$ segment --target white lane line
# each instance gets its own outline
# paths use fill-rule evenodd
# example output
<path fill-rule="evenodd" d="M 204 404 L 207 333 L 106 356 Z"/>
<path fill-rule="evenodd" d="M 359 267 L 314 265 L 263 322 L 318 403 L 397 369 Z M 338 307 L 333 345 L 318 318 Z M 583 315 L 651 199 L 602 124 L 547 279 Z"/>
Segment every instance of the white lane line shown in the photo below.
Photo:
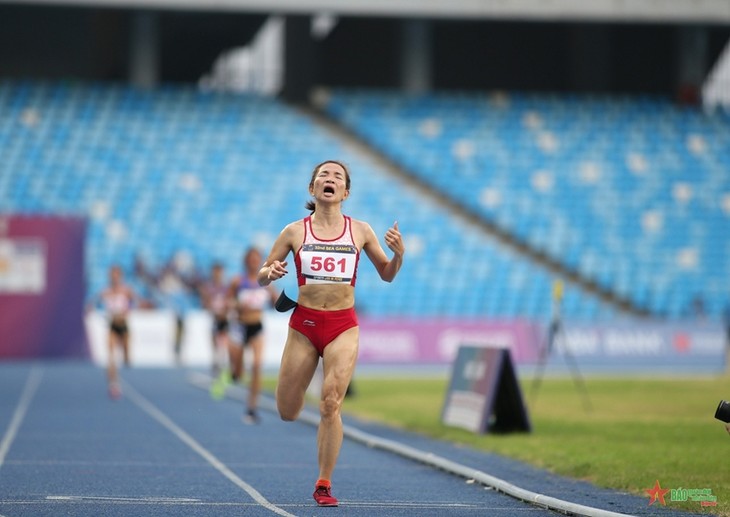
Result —
<path fill-rule="evenodd" d="M 435 509 L 441 508 L 444 509 L 481 509 L 485 507 L 479 504 L 461 503 L 420 502 L 372 501 L 351 501 L 340 499 L 340 502 L 349 507 L 378 508 L 412 508 Z"/>
<path fill-rule="evenodd" d="M 39 506 L 47 508 L 51 505 L 66 506 L 94 505 L 101 502 L 107 505 L 122 506 L 150 506 L 154 507 L 165 506 L 169 507 L 176 506 L 182 507 L 240 509 L 261 508 L 255 501 L 237 502 L 223 502 L 196 500 L 187 500 L 183 499 L 177 500 L 162 498 L 142 498 L 138 499 L 126 498 L 83 496 L 50 496 L 37 499 L 24 499 L 0 500 L 0 504 L 7 506 Z M 295 503 L 283 505 L 294 508 L 313 508 L 312 504 L 299 504 Z"/>
<path fill-rule="evenodd" d="M 187 498 L 153 497 L 132 498 L 128 497 L 96 496 L 58 495 L 48 495 L 45 500 L 54 501 L 95 501 L 116 502 L 149 503 L 157 504 L 162 503 L 174 504 L 181 503 L 200 503 L 201 499 Z"/>
<path fill-rule="evenodd" d="M 233 472 L 222 462 L 170 419 L 161 411 L 134 389 L 127 383 L 125 383 L 124 390 L 135 404 L 165 427 L 184 443 L 197 453 L 224 476 L 237 486 L 245 491 L 253 499 L 262 506 L 279 515 L 290 517 L 296 517 L 289 513 L 268 501 L 265 497 L 254 488 L 240 478 Z"/>
<path fill-rule="evenodd" d="M 39 384 L 42 376 L 42 371 L 34 367 L 30 371 L 30 372 L 25 384 L 24 388 L 10 423 L 0 443 L 0 470 L 5 462 L 6 456 L 13 442 Z"/>
<path fill-rule="evenodd" d="M 516 499 L 527 502 L 534 506 L 545 508 L 567 514 L 588 517 L 625 517 L 629 514 L 610 511 L 571 502 L 527 490 L 479 470 L 458 463 L 429 452 L 423 451 L 399 442 L 370 434 L 350 425 L 343 425 L 343 436 L 371 448 L 387 451 L 426 465 L 431 466 L 473 482 L 475 481 L 487 488 L 495 489 Z M 304 408 L 297 420 L 315 427 L 319 424 L 320 416 L 315 412 Z M 187 378 L 192 385 L 207 389 L 211 381 L 210 377 L 196 372 Z M 262 397 L 259 400 L 259 408 L 277 412 L 275 402 L 268 397 Z M 229 389 L 226 395 L 238 400 L 243 400 L 244 391 L 239 387 Z"/>

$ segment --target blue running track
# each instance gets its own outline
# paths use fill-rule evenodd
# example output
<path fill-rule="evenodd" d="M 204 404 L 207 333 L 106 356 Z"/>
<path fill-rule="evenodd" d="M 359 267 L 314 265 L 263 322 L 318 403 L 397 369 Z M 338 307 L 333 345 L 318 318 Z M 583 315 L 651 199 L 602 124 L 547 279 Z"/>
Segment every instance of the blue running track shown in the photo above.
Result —
<path fill-rule="evenodd" d="M 272 410 L 264 410 L 260 425 L 245 425 L 241 420 L 243 390 L 233 387 L 224 400 L 213 401 L 205 388 L 205 375 L 184 369 L 123 369 L 123 398 L 113 401 L 107 396 L 104 371 L 92 364 L 71 362 L 36 363 L 0 362 L 0 516 L 151 516 L 373 516 L 537 516 L 559 515 L 542 504 L 553 498 L 588 509 L 586 515 L 687 515 L 658 505 L 648 506 L 648 498 L 598 489 L 586 483 L 563 479 L 514 461 L 346 418 L 347 434 L 333 482 L 333 494 L 341 500 L 338 508 L 317 508 L 311 496 L 317 474 L 315 413 L 309 411 L 299 422 L 283 423 Z M 539 504 L 530 503 L 452 471 L 454 466 L 492 476 L 526 492 L 544 495 Z"/>

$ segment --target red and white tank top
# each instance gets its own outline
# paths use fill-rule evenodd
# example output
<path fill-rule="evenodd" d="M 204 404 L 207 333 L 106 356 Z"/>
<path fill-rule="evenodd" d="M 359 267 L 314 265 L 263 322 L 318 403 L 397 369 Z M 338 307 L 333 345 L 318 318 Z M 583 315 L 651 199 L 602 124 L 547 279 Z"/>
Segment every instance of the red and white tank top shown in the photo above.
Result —
<path fill-rule="evenodd" d="M 352 222 L 350 217 L 344 215 L 344 226 L 341 236 L 331 240 L 323 240 L 316 237 L 312 229 L 311 215 L 303 220 L 304 228 L 304 238 L 302 246 L 295 255 L 295 261 L 299 286 L 314 284 L 344 284 L 355 285 L 360 252 L 354 242 L 352 231 Z"/>
<path fill-rule="evenodd" d="M 102 296 L 103 301 L 106 312 L 111 316 L 116 317 L 126 315 L 131 308 L 132 302 L 128 290 L 123 287 L 116 289 L 109 289 L 105 290 Z"/>

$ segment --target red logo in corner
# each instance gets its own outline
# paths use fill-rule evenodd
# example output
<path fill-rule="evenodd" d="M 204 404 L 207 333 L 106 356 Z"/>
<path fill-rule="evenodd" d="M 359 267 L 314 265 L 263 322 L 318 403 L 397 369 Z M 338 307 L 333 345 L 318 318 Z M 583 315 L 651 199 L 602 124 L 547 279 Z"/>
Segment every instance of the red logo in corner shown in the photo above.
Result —
<path fill-rule="evenodd" d="M 651 506 L 654 502 L 658 500 L 662 505 L 666 506 L 666 503 L 664 497 L 671 489 L 662 489 L 660 485 L 658 480 L 656 480 L 654 487 L 650 489 L 645 489 L 645 492 L 650 496 L 650 500 L 648 505 Z"/>

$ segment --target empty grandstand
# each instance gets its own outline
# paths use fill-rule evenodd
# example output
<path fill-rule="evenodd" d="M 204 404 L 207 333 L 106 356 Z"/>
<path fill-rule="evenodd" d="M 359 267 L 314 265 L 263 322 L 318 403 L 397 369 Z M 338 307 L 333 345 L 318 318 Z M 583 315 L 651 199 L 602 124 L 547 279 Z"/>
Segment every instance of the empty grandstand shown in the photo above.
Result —
<path fill-rule="evenodd" d="M 385 290 L 364 273 L 357 300 L 369 314 L 416 317 L 549 318 L 552 282 L 558 277 L 568 280 L 563 308 L 565 317 L 594 320 L 630 313 L 675 319 L 689 316 L 694 302 L 701 299 L 706 313 L 717 319 L 730 296 L 730 175 L 730 124 L 724 112 L 702 113 L 697 98 L 703 78 L 727 42 L 729 16 L 720 3 L 707 2 L 689 14 L 680 6 L 653 14 L 644 1 L 623 9 L 604 1 L 605 14 L 568 0 L 565 20 L 558 24 L 524 22 L 546 14 L 537 4 L 506 2 L 504 11 L 468 10 L 469 3 L 459 3 L 450 17 L 433 6 L 398 13 L 357 3 L 358 14 L 303 9 L 277 23 L 276 85 L 282 80 L 280 95 L 202 91 L 196 85 L 231 48 L 251 43 L 268 18 L 251 2 L 208 6 L 140 1 L 140 9 L 108 10 L 101 0 L 82 7 L 48 7 L 29 2 L 1 4 L 0 28 L 9 43 L 0 52 L 0 209 L 3 214 L 73 214 L 88 217 L 87 268 L 89 295 L 101 289 L 110 263 L 122 263 L 132 279 L 135 259 L 157 268 L 176 256 L 202 274 L 214 260 L 223 260 L 229 273 L 239 269 L 241 254 L 249 243 L 267 247 L 283 224 L 304 215 L 307 175 L 313 165 L 330 156 L 345 160 L 353 169 L 353 194 L 346 205 L 351 215 L 371 221 L 379 234 L 396 218 L 406 235 L 410 257 L 395 290 Z M 324 125 L 310 110 L 297 108 L 320 83 L 333 92 L 320 107 L 340 128 Z M 21 29 L 32 21 L 46 28 L 29 47 Z M 455 263 L 469 264 L 468 275 L 444 275 Z M 263 50 L 249 55 L 251 63 L 267 56 Z M 675 43 L 672 52 L 655 52 Z"/>
<path fill-rule="evenodd" d="M 520 242 L 548 256 L 601 287 L 626 298 L 655 316 L 687 317 L 694 297 L 702 295 L 709 313 L 718 316 L 727 300 L 730 257 L 730 118 L 724 114 L 708 115 L 696 109 L 679 107 L 664 98 L 519 94 L 454 94 L 406 96 L 396 93 L 339 92 L 331 96 L 325 109 L 418 178 L 471 209 L 474 214 L 497 225 Z"/>
<path fill-rule="evenodd" d="M 160 266 L 180 251 L 187 254 L 203 274 L 214 260 L 222 260 L 229 271 L 238 271 L 243 248 L 252 243 L 268 247 L 284 224 L 305 214 L 306 184 L 310 169 L 325 156 L 338 156 L 352 165 L 353 193 L 347 203 L 349 212 L 370 221 L 380 233 L 396 218 L 405 232 L 412 261 L 402 270 L 398 290 L 385 290 L 372 275 L 361 274 L 359 302 L 369 315 L 437 316 L 541 317 L 550 313 L 552 275 L 532 261 L 500 246 L 472 222 L 463 221 L 444 208 L 420 198 L 406 182 L 390 176 L 298 112 L 271 98 L 199 93 L 192 87 L 165 88 L 150 93 L 111 84 L 50 83 L 5 81 L 0 87 L 0 109 L 4 114 L 0 128 L 0 152 L 4 157 L 0 178 L 4 210 L 15 213 L 82 214 L 89 217 L 87 260 L 90 293 L 97 293 L 105 283 L 108 266 L 118 262 L 127 268 L 129 278 L 137 255 L 152 266 Z M 578 289 L 569 289 L 565 301 L 569 316 L 592 319 L 614 313 L 613 309 Z M 469 274 L 457 277 L 442 274 L 456 263 L 469 263 Z"/>

